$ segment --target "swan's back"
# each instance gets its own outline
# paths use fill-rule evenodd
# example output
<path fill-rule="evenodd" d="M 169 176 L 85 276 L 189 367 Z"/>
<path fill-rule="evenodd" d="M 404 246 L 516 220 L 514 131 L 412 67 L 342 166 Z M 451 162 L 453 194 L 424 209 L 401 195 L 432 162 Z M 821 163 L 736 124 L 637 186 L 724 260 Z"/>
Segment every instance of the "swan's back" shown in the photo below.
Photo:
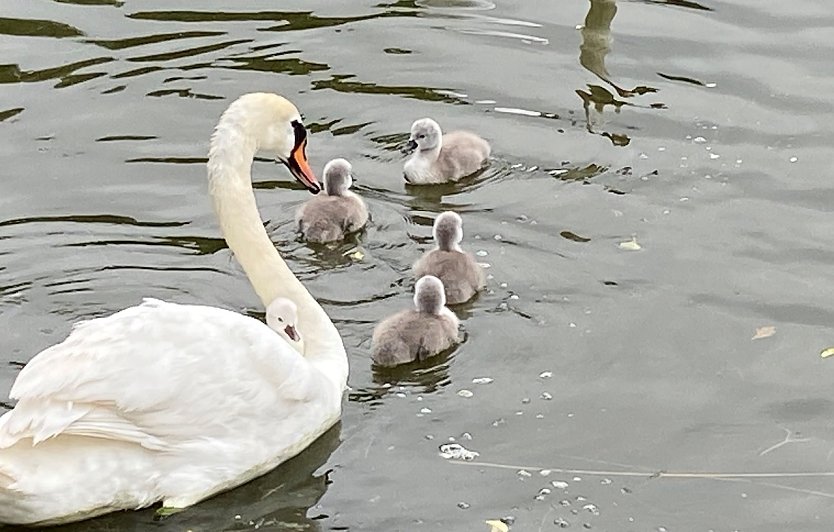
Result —
<path fill-rule="evenodd" d="M 444 134 L 440 153 L 435 163 L 436 171 L 451 180 L 458 180 L 476 172 L 484 165 L 490 154 L 490 146 L 488 142 L 476 134 L 466 131 L 455 131 Z"/>
<path fill-rule="evenodd" d="M 447 251 L 435 249 L 426 253 L 414 266 L 415 277 L 419 278 L 429 274 L 439 278 L 443 283 L 448 304 L 459 304 L 470 300 L 485 284 L 482 270 L 471 254 L 459 251 Z"/>
<path fill-rule="evenodd" d="M 122 508 L 138 508 L 162 499 L 169 506 L 186 506 L 263 473 L 296 454 L 337 420 L 342 406 L 340 385 L 326 386 L 314 368 L 269 327 L 255 319 L 224 309 L 147 300 L 141 305 L 77 325 L 66 340 L 39 353 L 20 373 L 9 394 L 19 403 L 0 418 L 0 522 L 41 522 L 87 511 L 95 515 Z M 65 489 L 70 478 L 85 500 Z"/>
<path fill-rule="evenodd" d="M 410 310 L 402 311 L 380 322 L 375 329 L 372 338 L 372 358 L 374 363 L 380 366 L 393 366 L 427 359 L 453 346 L 458 340 L 458 331 L 456 322 L 448 314 L 448 309 L 438 315 Z"/>
<path fill-rule="evenodd" d="M 311 199 L 299 208 L 296 214 L 296 218 L 299 229 L 307 241 L 321 243 L 341 240 L 348 234 L 360 230 L 368 222 L 368 210 L 363 200 L 355 194 L 349 191 L 339 196 L 333 196 L 320 194 Z"/>

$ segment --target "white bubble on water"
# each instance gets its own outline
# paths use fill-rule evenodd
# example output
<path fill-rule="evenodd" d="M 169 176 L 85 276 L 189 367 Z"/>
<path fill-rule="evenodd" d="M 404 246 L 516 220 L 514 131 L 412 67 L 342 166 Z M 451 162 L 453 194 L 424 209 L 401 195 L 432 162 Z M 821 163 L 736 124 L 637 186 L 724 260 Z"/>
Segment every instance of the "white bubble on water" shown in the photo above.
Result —
<path fill-rule="evenodd" d="M 457 443 L 447 443 L 439 446 L 439 453 L 442 458 L 446 459 L 470 461 L 479 456 L 479 452 L 470 450 Z"/>
<path fill-rule="evenodd" d="M 548 488 L 541 488 L 535 498 L 537 500 L 544 500 L 551 492 L 552 491 Z"/>
<path fill-rule="evenodd" d="M 590 503 L 583 506 L 583 509 L 587 511 L 596 516 L 600 514 L 599 510 L 597 506 L 591 503 Z"/>

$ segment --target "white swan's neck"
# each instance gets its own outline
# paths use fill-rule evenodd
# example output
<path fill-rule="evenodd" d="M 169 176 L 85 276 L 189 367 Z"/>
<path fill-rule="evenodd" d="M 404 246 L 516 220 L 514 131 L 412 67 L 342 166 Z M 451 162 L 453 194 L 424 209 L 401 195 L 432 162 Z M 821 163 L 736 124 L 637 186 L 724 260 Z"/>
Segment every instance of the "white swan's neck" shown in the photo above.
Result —
<path fill-rule="evenodd" d="M 227 113 L 222 117 L 212 138 L 208 164 L 209 189 L 225 240 L 265 307 L 277 297 L 287 297 L 298 306 L 298 328 L 305 341 L 305 357 L 337 385 L 345 387 L 348 371 L 348 363 L 341 337 L 326 313 L 289 268 L 276 250 L 263 225 L 257 206 L 251 181 L 251 165 L 258 148 L 254 135 L 246 129 L 250 123 L 242 116 Z"/>

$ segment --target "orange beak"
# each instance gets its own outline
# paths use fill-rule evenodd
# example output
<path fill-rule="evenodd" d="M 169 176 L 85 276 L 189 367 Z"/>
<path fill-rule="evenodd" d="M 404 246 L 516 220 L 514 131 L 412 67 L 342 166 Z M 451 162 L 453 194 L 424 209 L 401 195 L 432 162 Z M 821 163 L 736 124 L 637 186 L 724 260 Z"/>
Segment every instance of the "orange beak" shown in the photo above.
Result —
<path fill-rule="evenodd" d="M 286 165 L 295 178 L 308 189 L 311 193 L 316 194 L 322 190 L 322 188 L 309 164 L 306 154 L 306 139 L 292 150 L 289 160 L 285 161 Z"/>

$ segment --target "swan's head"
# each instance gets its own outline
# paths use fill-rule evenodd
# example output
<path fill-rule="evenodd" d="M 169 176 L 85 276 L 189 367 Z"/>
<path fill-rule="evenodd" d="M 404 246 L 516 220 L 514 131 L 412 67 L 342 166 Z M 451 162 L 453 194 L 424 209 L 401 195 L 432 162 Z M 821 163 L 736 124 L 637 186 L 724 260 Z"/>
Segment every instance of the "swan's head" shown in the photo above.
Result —
<path fill-rule="evenodd" d="M 457 213 L 450 211 L 445 211 L 436 218 L 433 225 L 433 237 L 439 249 L 446 251 L 460 250 L 459 245 L 463 238 L 462 219 Z"/>
<path fill-rule="evenodd" d="M 350 188 L 353 182 L 352 171 L 352 165 L 346 160 L 342 158 L 330 160 L 325 166 L 323 172 L 323 177 L 325 192 L 331 196 L 341 196 Z"/>
<path fill-rule="evenodd" d="M 308 162 L 306 154 L 307 132 L 297 108 L 288 100 L 276 94 L 268 93 L 250 93 L 241 96 L 229 106 L 218 126 L 216 137 L 222 132 L 224 124 L 231 122 L 240 126 L 253 138 L 259 151 L 269 153 L 286 166 L 295 178 L 314 194 L 320 191 L 321 187 Z"/>
<path fill-rule="evenodd" d="M 267 325 L 287 340 L 291 344 L 300 342 L 301 338 L 297 329 L 297 305 L 292 301 L 282 297 L 278 297 L 269 304 L 266 309 L 266 319 Z"/>
<path fill-rule="evenodd" d="M 435 121 L 430 118 L 422 118 L 413 123 L 411 129 L 410 138 L 407 147 L 410 150 L 418 149 L 421 151 L 432 150 L 440 146 L 442 141 L 442 135 L 440 127 Z"/>
<path fill-rule="evenodd" d="M 421 312 L 438 315 L 445 306 L 446 300 L 443 282 L 438 278 L 431 275 L 427 275 L 420 278 L 415 285 L 414 303 L 417 310 Z"/>

